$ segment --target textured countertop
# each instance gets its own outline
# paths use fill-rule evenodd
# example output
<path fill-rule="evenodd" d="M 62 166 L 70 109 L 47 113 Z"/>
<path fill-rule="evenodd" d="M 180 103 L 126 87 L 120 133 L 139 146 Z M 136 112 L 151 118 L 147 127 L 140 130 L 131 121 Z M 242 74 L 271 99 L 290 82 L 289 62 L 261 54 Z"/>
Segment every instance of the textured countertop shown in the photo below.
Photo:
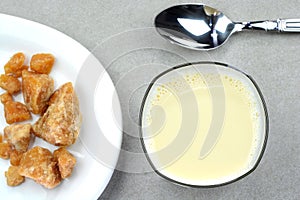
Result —
<path fill-rule="evenodd" d="M 58 1 L 32 1 L 1 0 L 0 5 L 0 12 L 39 22 L 54 28 L 70 36 L 94 53 L 106 68 L 116 86 L 121 102 L 124 125 L 124 138 L 122 146 L 123 152 L 140 155 L 142 151 L 138 135 L 138 114 L 143 95 L 148 84 L 154 76 L 170 67 L 189 61 L 211 60 L 225 62 L 237 67 L 249 74 L 256 80 L 266 100 L 270 121 L 270 128 L 268 144 L 263 158 L 259 166 L 253 173 L 239 181 L 219 188 L 205 189 L 186 188 L 172 184 L 162 179 L 149 169 L 147 161 L 142 156 L 127 156 L 121 152 L 118 166 L 108 186 L 99 199 L 208 199 L 287 199 L 300 199 L 300 77 L 300 34 L 284 34 L 257 32 L 250 32 L 234 34 L 224 46 L 216 50 L 207 52 L 198 52 L 181 48 L 170 44 L 158 36 L 153 29 L 153 18 L 162 10 L 172 5 L 187 2 L 176 0 L 141 0 L 131 1 L 127 0 L 113 1 L 108 0 L 90 1 L 83 0 L 75 1 L 70 0 Z M 299 0 L 276 0 L 254 1 L 249 0 L 213 1 L 201 1 L 221 10 L 231 19 L 235 21 L 286 18 L 300 18 Z"/>

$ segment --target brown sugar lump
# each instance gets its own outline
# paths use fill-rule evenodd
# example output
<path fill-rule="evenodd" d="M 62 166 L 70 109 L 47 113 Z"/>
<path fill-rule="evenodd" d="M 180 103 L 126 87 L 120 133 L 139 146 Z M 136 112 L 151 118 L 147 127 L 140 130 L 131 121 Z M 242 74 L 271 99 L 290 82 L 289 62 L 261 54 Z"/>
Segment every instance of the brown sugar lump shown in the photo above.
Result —
<path fill-rule="evenodd" d="M 73 169 L 76 163 L 76 160 L 74 156 L 70 153 L 69 153 L 67 149 L 63 147 L 60 148 L 54 151 L 53 155 L 55 160 L 57 161 L 57 165 L 58 165 L 61 176 L 64 179 L 68 177 L 72 174 Z"/>
<path fill-rule="evenodd" d="M 54 90 L 54 80 L 49 76 L 45 74 L 40 74 L 32 72 L 27 71 L 23 71 L 22 76 L 22 89 L 24 101 L 27 107 L 31 112 L 35 114 L 39 114 L 43 113 L 46 109 L 47 105 L 47 103 Z"/>
<path fill-rule="evenodd" d="M 6 102 L 13 101 L 13 99 L 12 95 L 7 92 L 0 95 L 0 100 L 2 104 L 5 104 Z"/>
<path fill-rule="evenodd" d="M 30 63 L 30 69 L 38 73 L 45 74 L 49 74 L 51 72 L 55 59 L 53 55 L 52 54 L 40 53 L 41 54 L 36 54 L 32 56 Z"/>
<path fill-rule="evenodd" d="M 0 87 L 8 92 L 8 93 L 13 94 L 17 93 L 21 91 L 21 83 L 16 77 L 8 75 L 3 74 L 1 75 L 0 76 Z"/>
<path fill-rule="evenodd" d="M 19 53 L 14 54 L 10 59 L 4 66 L 5 74 L 10 75 L 16 76 L 16 73 L 24 68 L 23 65 L 25 61 L 25 55 L 23 53 L 19 52 Z"/>
<path fill-rule="evenodd" d="M 20 175 L 18 172 L 19 168 L 20 167 L 14 166 L 10 166 L 6 172 L 5 171 L 5 176 L 7 181 L 7 185 L 12 186 L 17 186 L 24 182 L 25 181 L 25 177 Z"/>
<path fill-rule="evenodd" d="M 7 143 L 0 143 L 0 158 L 5 159 L 9 159 L 10 157 L 10 155 L 12 151 L 11 145 Z"/>
<path fill-rule="evenodd" d="M 20 69 L 13 74 L 13 76 L 17 77 L 18 78 L 22 76 L 22 72 L 24 71 L 28 71 L 29 67 L 30 66 L 24 65 L 20 68 Z"/>
<path fill-rule="evenodd" d="M 14 150 L 11 151 L 10 156 L 10 164 L 14 166 L 19 166 L 21 158 L 22 158 L 23 152 L 18 151 L 14 149 Z"/>
<path fill-rule="evenodd" d="M 53 94 L 50 98 L 49 102 L 49 106 L 44 114 L 32 127 L 33 133 L 37 136 L 42 138 L 48 142 L 54 145 L 59 146 L 68 146 L 74 143 L 78 137 L 80 131 L 81 121 L 81 117 L 78 100 L 77 96 L 73 88 L 72 83 L 69 82 L 63 85 L 57 90 Z"/>
<path fill-rule="evenodd" d="M 27 123 L 28 124 L 15 124 L 8 126 L 4 128 L 4 137 L 6 141 L 10 144 L 18 151 L 23 152 L 27 151 L 30 141 L 31 136 L 30 132 L 31 128 L 31 124 Z"/>
<path fill-rule="evenodd" d="M 26 121 L 27 120 L 31 119 L 31 115 L 29 111 L 25 105 L 19 102 L 9 101 L 4 104 L 4 112 L 6 121 L 8 124 L 12 124 L 16 122 Z"/>
<path fill-rule="evenodd" d="M 36 182 L 42 185 L 47 188 L 51 189 L 55 187 L 60 184 L 61 180 L 60 174 L 58 168 L 51 152 L 47 149 L 37 146 L 35 146 L 35 147 L 29 150 L 25 153 L 23 155 L 21 159 L 19 167 L 19 171 L 18 171 L 21 176 L 24 176 L 32 179 Z"/>

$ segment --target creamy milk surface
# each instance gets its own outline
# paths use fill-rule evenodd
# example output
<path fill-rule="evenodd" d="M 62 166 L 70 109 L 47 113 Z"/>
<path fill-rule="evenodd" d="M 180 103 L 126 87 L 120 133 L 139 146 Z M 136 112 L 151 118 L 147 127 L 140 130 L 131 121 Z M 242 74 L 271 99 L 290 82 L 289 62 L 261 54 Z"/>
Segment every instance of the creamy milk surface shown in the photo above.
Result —
<path fill-rule="evenodd" d="M 262 149 L 265 133 L 265 114 L 261 99 L 255 87 L 252 83 L 246 76 L 239 72 L 230 68 L 222 68 L 216 73 L 204 73 L 194 72 L 180 73 L 165 81 L 160 84 L 154 84 L 147 98 L 143 115 L 143 132 L 145 147 L 154 166 L 161 174 L 179 182 L 192 185 L 212 185 L 224 183 L 239 177 L 250 170 L 255 164 L 259 156 Z"/>

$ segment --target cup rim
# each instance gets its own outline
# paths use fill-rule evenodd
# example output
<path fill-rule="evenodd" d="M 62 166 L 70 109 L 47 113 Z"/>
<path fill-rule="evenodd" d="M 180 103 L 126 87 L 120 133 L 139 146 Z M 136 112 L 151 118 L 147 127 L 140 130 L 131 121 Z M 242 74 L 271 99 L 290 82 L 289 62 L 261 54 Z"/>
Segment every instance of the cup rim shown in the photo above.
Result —
<path fill-rule="evenodd" d="M 214 61 L 200 61 L 196 62 L 192 62 L 181 64 L 166 70 L 157 75 L 150 83 L 145 93 L 141 104 L 139 116 L 139 133 L 140 139 L 144 153 L 151 167 L 156 173 L 158 175 L 164 179 L 174 184 L 187 187 L 196 188 L 212 188 L 227 185 L 235 182 L 242 179 L 250 174 L 255 171 L 263 157 L 264 153 L 266 149 L 269 132 L 269 117 L 265 100 L 261 91 L 258 85 L 254 79 L 249 75 L 237 68 L 225 63 Z M 195 185 L 181 182 L 173 179 L 163 174 L 156 168 L 148 154 L 145 143 L 143 135 L 142 125 L 143 119 L 143 114 L 145 106 L 146 101 L 150 91 L 158 79 L 164 75 L 172 71 L 193 65 L 202 65 L 205 64 L 212 64 L 230 68 L 241 73 L 249 79 L 256 89 L 261 100 L 262 105 L 265 116 L 265 134 L 261 150 L 254 165 L 252 166 L 250 170 L 235 178 L 226 182 L 217 184 L 199 185 Z"/>

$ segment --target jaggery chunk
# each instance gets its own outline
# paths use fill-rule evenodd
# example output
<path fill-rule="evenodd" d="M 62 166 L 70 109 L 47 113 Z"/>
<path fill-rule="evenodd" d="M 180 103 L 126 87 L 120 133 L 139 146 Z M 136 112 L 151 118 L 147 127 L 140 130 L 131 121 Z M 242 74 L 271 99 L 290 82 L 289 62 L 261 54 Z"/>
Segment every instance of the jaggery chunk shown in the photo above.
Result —
<path fill-rule="evenodd" d="M 14 149 L 10 154 L 10 164 L 14 166 L 19 166 L 21 158 L 22 158 L 23 152 L 18 151 Z"/>
<path fill-rule="evenodd" d="M 76 163 L 76 160 L 74 156 L 65 149 L 67 148 L 62 147 L 54 151 L 53 155 L 55 160 L 57 161 L 60 173 L 62 178 L 64 179 L 68 177 L 72 174 L 73 169 Z"/>
<path fill-rule="evenodd" d="M 54 145 L 59 146 L 68 146 L 74 143 L 78 137 L 80 129 L 81 121 L 81 115 L 79 110 L 79 106 L 78 99 L 73 88 L 72 83 L 69 82 L 63 85 L 57 90 L 54 93 L 50 98 L 49 102 L 49 106 L 44 115 L 32 126 L 33 133 L 37 136 L 42 138 L 48 142 Z"/>
<path fill-rule="evenodd" d="M 17 102 L 9 101 L 4 104 L 4 109 L 6 121 L 9 124 L 16 123 L 14 122 L 19 122 L 31 119 L 31 115 L 29 111 L 25 105 L 19 102 Z"/>
<path fill-rule="evenodd" d="M 15 124 L 8 126 L 4 128 L 4 137 L 9 144 L 10 144 L 18 151 L 24 152 L 27 151 L 30 141 L 30 136 L 31 136 L 30 132 L 31 128 L 31 124 L 27 123 L 29 124 Z"/>
<path fill-rule="evenodd" d="M 21 84 L 20 82 L 16 77 L 8 75 L 3 74 L 1 75 L 0 76 L 0 87 L 8 92 L 8 93 L 13 94 L 17 93 L 21 91 Z"/>
<path fill-rule="evenodd" d="M 29 67 L 30 66 L 25 65 L 24 64 L 21 68 L 14 73 L 14 76 L 18 78 L 22 76 L 22 72 L 24 71 L 28 71 Z"/>
<path fill-rule="evenodd" d="M 36 71 L 34 72 L 45 74 L 49 74 L 51 72 L 55 59 L 53 55 L 52 54 L 48 54 L 42 53 L 41 54 L 37 54 L 33 55 L 30 62 L 30 66 L 31 70 Z"/>
<path fill-rule="evenodd" d="M 2 134 L 0 134 L 0 143 L 4 142 L 3 141 Z"/>
<path fill-rule="evenodd" d="M 58 168 L 51 152 L 47 149 L 37 146 L 24 153 L 23 155 L 20 162 L 19 169 L 19 174 L 21 175 L 32 179 L 45 187 L 50 189 L 55 187 L 60 184 L 61 180 L 61 179 Z"/>
<path fill-rule="evenodd" d="M 27 71 L 23 71 L 22 76 L 22 89 L 24 101 L 27 107 L 31 112 L 35 114 L 39 114 L 43 113 L 46 109 L 48 100 L 53 92 L 54 88 L 54 83 L 53 79 L 49 76 L 45 74 L 40 74 L 32 72 Z"/>
<path fill-rule="evenodd" d="M 4 67 L 5 73 L 6 74 L 8 75 L 12 75 L 17 77 L 16 74 L 18 71 L 22 69 L 25 59 L 25 55 L 23 53 L 19 52 L 19 53 L 14 54 L 10 59 L 5 65 Z"/>
<path fill-rule="evenodd" d="M 15 166 L 11 166 L 7 169 L 9 170 L 5 172 L 5 176 L 7 181 L 7 185 L 12 186 L 17 186 L 24 182 L 25 181 L 25 177 L 20 175 L 18 172 L 19 168 L 20 167 Z"/>
<path fill-rule="evenodd" d="M 13 101 L 13 99 L 12 95 L 7 92 L 0 95 L 0 97 L 1 103 L 4 104 L 9 101 Z"/>
<path fill-rule="evenodd" d="M 10 157 L 10 156 L 12 149 L 10 144 L 6 143 L 0 143 L 0 158 L 5 159 L 9 159 Z"/>

